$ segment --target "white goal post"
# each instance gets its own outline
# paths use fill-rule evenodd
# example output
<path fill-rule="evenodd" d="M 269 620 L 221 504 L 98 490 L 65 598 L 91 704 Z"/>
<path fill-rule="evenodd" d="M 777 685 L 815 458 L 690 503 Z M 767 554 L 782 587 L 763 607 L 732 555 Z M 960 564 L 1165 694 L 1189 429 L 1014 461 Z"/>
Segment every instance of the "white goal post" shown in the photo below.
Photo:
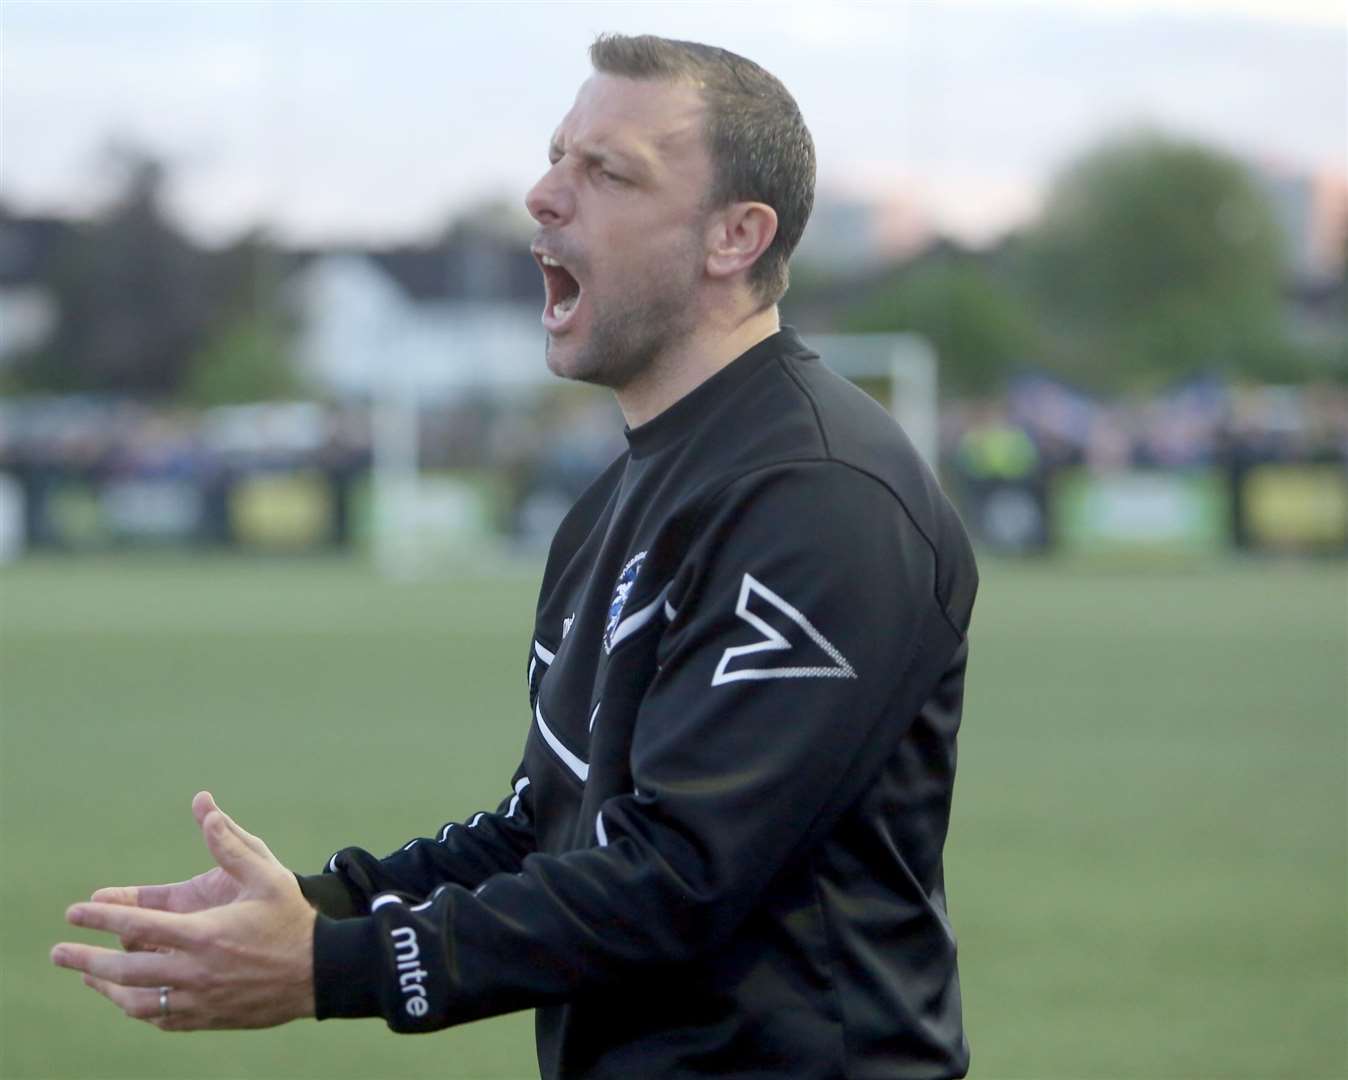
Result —
<path fill-rule="evenodd" d="M 933 471 L 938 468 L 939 404 L 938 368 L 935 350 L 925 338 L 911 333 L 888 334 L 829 334 L 808 336 L 807 344 L 818 352 L 831 369 L 849 379 L 888 379 L 888 408 Z"/>

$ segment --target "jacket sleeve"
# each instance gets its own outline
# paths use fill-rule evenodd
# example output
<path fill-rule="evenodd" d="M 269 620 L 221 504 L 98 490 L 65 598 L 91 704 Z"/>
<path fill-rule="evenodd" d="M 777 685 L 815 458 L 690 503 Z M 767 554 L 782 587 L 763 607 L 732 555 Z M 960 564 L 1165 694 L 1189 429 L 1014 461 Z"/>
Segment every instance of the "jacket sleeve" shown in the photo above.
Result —
<path fill-rule="evenodd" d="M 471 889 L 494 874 L 519 871 L 523 858 L 534 849 L 534 839 L 530 782 L 522 766 L 514 773 L 512 794 L 505 798 L 494 813 L 478 812 L 463 823 L 451 822 L 442 826 L 433 837 L 417 837 L 382 859 L 358 847 L 347 847 L 332 855 L 321 874 L 297 876 L 302 893 L 323 915 L 333 918 L 348 918 L 368 914 L 372 897 L 381 893 L 396 893 L 420 900 L 448 883 Z"/>
<path fill-rule="evenodd" d="M 419 1032 L 614 986 L 633 973 L 696 959 L 730 940 L 779 870 L 808 853 L 870 786 L 962 642 L 963 628 L 950 620 L 937 593 L 936 552 L 893 494 L 876 480 L 840 464 L 820 462 L 761 472 L 722 491 L 697 527 L 695 543 L 670 582 L 643 582 L 628 604 L 643 608 L 663 594 L 662 617 L 613 646 L 615 650 L 641 647 L 644 633 L 659 634 L 658 668 L 637 709 L 630 759 L 634 790 L 604 800 L 594 823 L 594 845 L 559 855 L 537 854 L 471 888 L 451 884 L 419 904 L 392 893 L 375 897 L 368 917 L 339 921 L 319 917 L 315 933 L 315 980 L 318 1017 L 382 1015 L 396 1032 Z"/>

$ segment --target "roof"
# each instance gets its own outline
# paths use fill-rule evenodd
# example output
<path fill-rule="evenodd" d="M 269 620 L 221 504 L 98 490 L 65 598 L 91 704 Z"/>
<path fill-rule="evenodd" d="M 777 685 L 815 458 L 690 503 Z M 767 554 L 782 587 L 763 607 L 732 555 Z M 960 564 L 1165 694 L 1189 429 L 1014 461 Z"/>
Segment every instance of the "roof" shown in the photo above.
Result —
<path fill-rule="evenodd" d="M 365 256 L 396 282 L 408 299 L 415 302 L 473 300 L 541 302 L 543 295 L 542 276 L 526 242 L 462 230 L 431 244 L 375 248 L 344 246 L 294 252 L 294 265 L 299 268 L 320 257 L 339 254 Z"/>
<path fill-rule="evenodd" d="M 43 277 L 46 268 L 75 229 L 70 222 L 55 217 L 17 217 L 0 207 L 0 287 L 16 287 L 32 283 Z"/>

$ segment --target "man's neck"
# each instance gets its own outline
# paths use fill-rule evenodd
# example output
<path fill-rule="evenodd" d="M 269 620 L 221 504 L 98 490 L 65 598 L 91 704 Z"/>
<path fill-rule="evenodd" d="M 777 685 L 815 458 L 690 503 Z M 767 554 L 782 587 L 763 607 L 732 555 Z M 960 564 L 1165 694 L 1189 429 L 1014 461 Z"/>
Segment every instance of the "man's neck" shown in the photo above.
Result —
<path fill-rule="evenodd" d="M 780 329 L 778 308 L 774 305 L 751 315 L 729 328 L 719 326 L 689 335 L 644 372 L 638 380 L 614 392 L 628 428 L 635 428 L 654 418 L 751 348 Z"/>

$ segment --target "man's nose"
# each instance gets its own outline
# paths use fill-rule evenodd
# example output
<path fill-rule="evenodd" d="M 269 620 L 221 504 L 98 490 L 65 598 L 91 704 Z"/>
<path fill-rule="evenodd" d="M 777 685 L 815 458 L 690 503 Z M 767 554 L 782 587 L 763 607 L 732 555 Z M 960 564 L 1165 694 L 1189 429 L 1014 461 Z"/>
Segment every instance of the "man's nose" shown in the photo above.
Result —
<path fill-rule="evenodd" d="M 574 210 L 574 200 L 571 192 L 560 176 L 558 167 L 553 165 L 538 181 L 528 193 L 525 200 L 526 208 L 535 221 L 543 225 L 553 225 L 565 223 L 571 216 Z"/>

